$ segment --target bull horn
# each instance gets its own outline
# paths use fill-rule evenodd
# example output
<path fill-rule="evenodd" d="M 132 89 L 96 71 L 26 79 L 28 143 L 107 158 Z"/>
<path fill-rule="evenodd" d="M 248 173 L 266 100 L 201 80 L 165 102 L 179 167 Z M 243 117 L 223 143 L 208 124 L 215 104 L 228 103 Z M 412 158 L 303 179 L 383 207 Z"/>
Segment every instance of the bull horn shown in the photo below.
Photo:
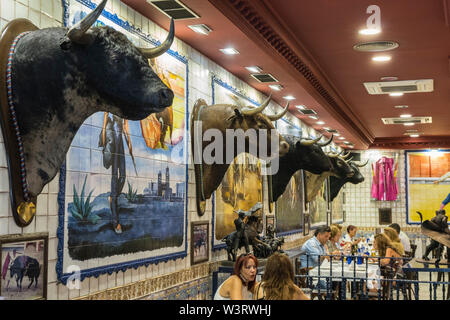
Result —
<path fill-rule="evenodd" d="M 322 147 L 326 146 L 332 142 L 334 135 L 332 134 L 329 140 L 325 142 L 321 143 L 315 143 L 319 146 Z"/>
<path fill-rule="evenodd" d="M 331 158 L 336 158 L 341 154 L 339 153 L 330 152 L 325 154 L 327 155 L 327 156 Z"/>
<path fill-rule="evenodd" d="M 301 145 L 306 146 L 310 146 L 317 142 L 321 139 L 323 135 L 321 135 L 317 138 L 312 140 L 306 141 L 300 141 Z"/>
<path fill-rule="evenodd" d="M 67 36 L 71 41 L 77 43 L 81 43 L 83 36 L 90 28 L 96 21 L 101 14 L 106 5 L 108 0 L 104 0 L 97 6 L 98 7 L 80 21 L 74 26 L 69 29 Z"/>
<path fill-rule="evenodd" d="M 350 161 L 354 158 L 352 156 L 350 159 L 346 160 L 342 158 L 341 159 L 345 161 L 347 164 L 351 162 Z"/>
<path fill-rule="evenodd" d="M 275 121 L 280 119 L 287 113 L 289 105 L 289 101 L 283 111 L 278 114 L 268 116 L 268 117 L 271 121 Z"/>
<path fill-rule="evenodd" d="M 271 99 L 271 93 L 268 98 L 258 107 L 245 110 L 243 110 L 240 112 L 244 115 L 251 116 L 256 115 L 256 114 L 261 112 L 268 106 Z"/>
<path fill-rule="evenodd" d="M 354 162 L 353 163 L 358 167 L 365 167 L 363 166 L 367 165 L 369 159 L 368 158 L 364 164 L 358 164 Z"/>
<path fill-rule="evenodd" d="M 172 17 L 170 24 L 170 28 L 169 33 L 166 39 L 160 46 L 153 48 L 139 48 L 143 55 L 148 59 L 152 59 L 157 57 L 165 53 L 171 46 L 173 42 L 175 33 L 174 22 L 173 18 Z"/>
<path fill-rule="evenodd" d="M 349 151 L 347 154 L 340 156 L 344 159 L 345 159 L 349 158 L 347 157 L 350 156 L 351 153 Z"/>

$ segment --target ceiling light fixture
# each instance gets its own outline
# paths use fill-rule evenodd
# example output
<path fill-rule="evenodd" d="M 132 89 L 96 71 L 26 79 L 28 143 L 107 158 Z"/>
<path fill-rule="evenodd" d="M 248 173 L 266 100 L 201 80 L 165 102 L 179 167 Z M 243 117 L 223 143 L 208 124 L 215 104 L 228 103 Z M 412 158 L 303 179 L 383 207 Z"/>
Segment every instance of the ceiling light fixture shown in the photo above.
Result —
<path fill-rule="evenodd" d="M 403 114 L 399 116 L 402 118 L 409 118 L 413 116 L 410 114 Z"/>
<path fill-rule="evenodd" d="M 394 107 L 394 108 L 399 109 L 403 109 L 408 108 L 408 105 L 397 105 L 395 106 Z"/>
<path fill-rule="evenodd" d="M 419 134 L 411 134 L 410 137 L 412 138 L 416 138 L 420 136 Z"/>
<path fill-rule="evenodd" d="M 383 62 L 390 61 L 391 59 L 391 57 L 389 56 L 376 56 L 371 59 L 374 61 L 379 62 Z"/>
<path fill-rule="evenodd" d="M 197 25 L 189 25 L 187 26 L 195 32 L 200 34 L 207 35 L 213 30 L 204 24 L 199 24 Z"/>
<path fill-rule="evenodd" d="M 220 51 L 224 53 L 224 54 L 231 55 L 240 54 L 238 53 L 240 52 L 235 49 L 231 47 L 227 47 L 229 48 L 220 49 Z"/>
<path fill-rule="evenodd" d="M 390 96 L 394 97 L 403 96 L 404 93 L 402 92 L 393 92 L 389 94 Z"/>
<path fill-rule="evenodd" d="M 384 77 L 381 77 L 380 80 L 383 81 L 397 81 L 398 79 L 398 77 L 392 76 L 388 76 Z"/>
<path fill-rule="evenodd" d="M 412 126 L 415 124 L 411 122 L 406 122 L 408 123 L 404 123 L 404 126 Z"/>
<path fill-rule="evenodd" d="M 320 119 L 316 116 L 309 116 L 309 118 L 316 120 Z"/>
<path fill-rule="evenodd" d="M 295 100 L 296 98 L 291 95 L 286 96 L 282 97 L 286 100 Z"/>
<path fill-rule="evenodd" d="M 263 70 L 260 67 L 256 66 L 249 66 L 244 68 L 248 69 L 247 70 L 253 73 L 259 73 Z"/>
<path fill-rule="evenodd" d="M 326 123 L 323 121 L 318 121 L 317 123 L 318 125 L 322 125 Z"/>
<path fill-rule="evenodd" d="M 363 29 L 359 30 L 359 34 L 366 35 L 370 35 L 379 34 L 381 31 L 381 29 L 373 28 L 369 28 L 367 29 Z"/>
<path fill-rule="evenodd" d="M 283 86 L 281 85 L 269 85 L 269 88 L 273 89 L 271 90 L 279 91 L 283 89 Z"/>
<path fill-rule="evenodd" d="M 345 140 L 347 138 L 343 137 L 339 137 L 340 140 Z"/>
<path fill-rule="evenodd" d="M 340 134 L 338 133 L 334 133 L 334 136 L 340 136 Z"/>
<path fill-rule="evenodd" d="M 307 108 L 303 105 L 296 105 L 296 108 L 301 110 L 305 110 Z"/>

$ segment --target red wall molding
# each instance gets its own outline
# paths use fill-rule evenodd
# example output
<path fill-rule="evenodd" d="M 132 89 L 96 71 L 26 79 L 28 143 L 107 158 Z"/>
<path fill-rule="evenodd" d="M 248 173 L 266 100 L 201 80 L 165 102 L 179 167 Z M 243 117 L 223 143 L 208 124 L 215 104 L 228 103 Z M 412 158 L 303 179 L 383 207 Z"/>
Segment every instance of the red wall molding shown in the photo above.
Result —
<path fill-rule="evenodd" d="M 429 136 L 431 137 L 407 138 L 409 137 L 391 138 L 376 138 L 372 145 L 371 143 L 370 149 L 400 149 L 404 150 L 413 149 L 427 149 L 446 148 L 450 148 L 450 136 Z"/>

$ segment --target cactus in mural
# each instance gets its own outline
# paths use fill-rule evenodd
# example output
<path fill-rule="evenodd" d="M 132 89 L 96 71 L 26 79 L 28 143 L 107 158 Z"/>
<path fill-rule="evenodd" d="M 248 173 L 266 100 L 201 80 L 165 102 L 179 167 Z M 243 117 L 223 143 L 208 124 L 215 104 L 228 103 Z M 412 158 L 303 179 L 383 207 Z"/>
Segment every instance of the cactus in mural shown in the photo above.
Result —
<path fill-rule="evenodd" d="M 88 222 L 94 224 L 101 218 L 95 214 L 92 214 L 93 205 L 90 203 L 92 192 L 93 194 L 94 189 L 92 189 L 86 199 L 84 201 L 85 195 L 85 188 L 87 177 L 86 175 L 83 185 L 80 196 L 79 197 L 74 183 L 73 188 L 74 193 L 73 198 L 73 205 L 71 209 L 72 216 L 77 220 L 81 222 Z"/>

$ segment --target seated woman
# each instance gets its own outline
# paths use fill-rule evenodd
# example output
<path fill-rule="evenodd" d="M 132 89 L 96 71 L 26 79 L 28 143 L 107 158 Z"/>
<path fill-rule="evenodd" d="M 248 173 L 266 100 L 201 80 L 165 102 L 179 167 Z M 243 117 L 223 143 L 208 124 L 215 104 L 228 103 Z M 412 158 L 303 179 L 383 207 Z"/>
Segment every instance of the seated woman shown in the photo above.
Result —
<path fill-rule="evenodd" d="M 376 234 L 374 242 L 374 249 L 377 250 L 380 257 L 385 257 L 380 260 L 380 266 L 397 265 L 401 266 L 403 263 L 403 259 L 389 259 L 392 258 L 401 258 L 402 256 L 397 247 L 385 234 Z"/>
<path fill-rule="evenodd" d="M 258 261 L 256 257 L 250 254 L 244 254 L 239 256 L 235 263 L 232 275 L 221 284 L 215 293 L 214 300 L 253 300 Z"/>
<path fill-rule="evenodd" d="M 398 234 L 396 230 L 390 227 L 386 227 L 385 229 L 384 227 L 384 233 L 391 241 L 393 246 L 399 254 L 403 256 L 405 253 L 404 248 L 402 244 Z"/>
<path fill-rule="evenodd" d="M 287 255 L 276 252 L 268 258 L 263 277 L 261 282 L 257 285 L 255 297 L 255 300 L 310 300 L 294 282 L 294 272 L 292 263 Z"/>
<path fill-rule="evenodd" d="M 341 253 L 339 241 L 342 235 L 342 233 L 339 228 L 335 225 L 331 225 L 331 234 L 330 238 L 327 242 L 326 246 L 327 248 L 328 254 L 337 255 L 341 255 Z M 333 258 L 336 259 L 341 258 L 337 256 Z"/>

